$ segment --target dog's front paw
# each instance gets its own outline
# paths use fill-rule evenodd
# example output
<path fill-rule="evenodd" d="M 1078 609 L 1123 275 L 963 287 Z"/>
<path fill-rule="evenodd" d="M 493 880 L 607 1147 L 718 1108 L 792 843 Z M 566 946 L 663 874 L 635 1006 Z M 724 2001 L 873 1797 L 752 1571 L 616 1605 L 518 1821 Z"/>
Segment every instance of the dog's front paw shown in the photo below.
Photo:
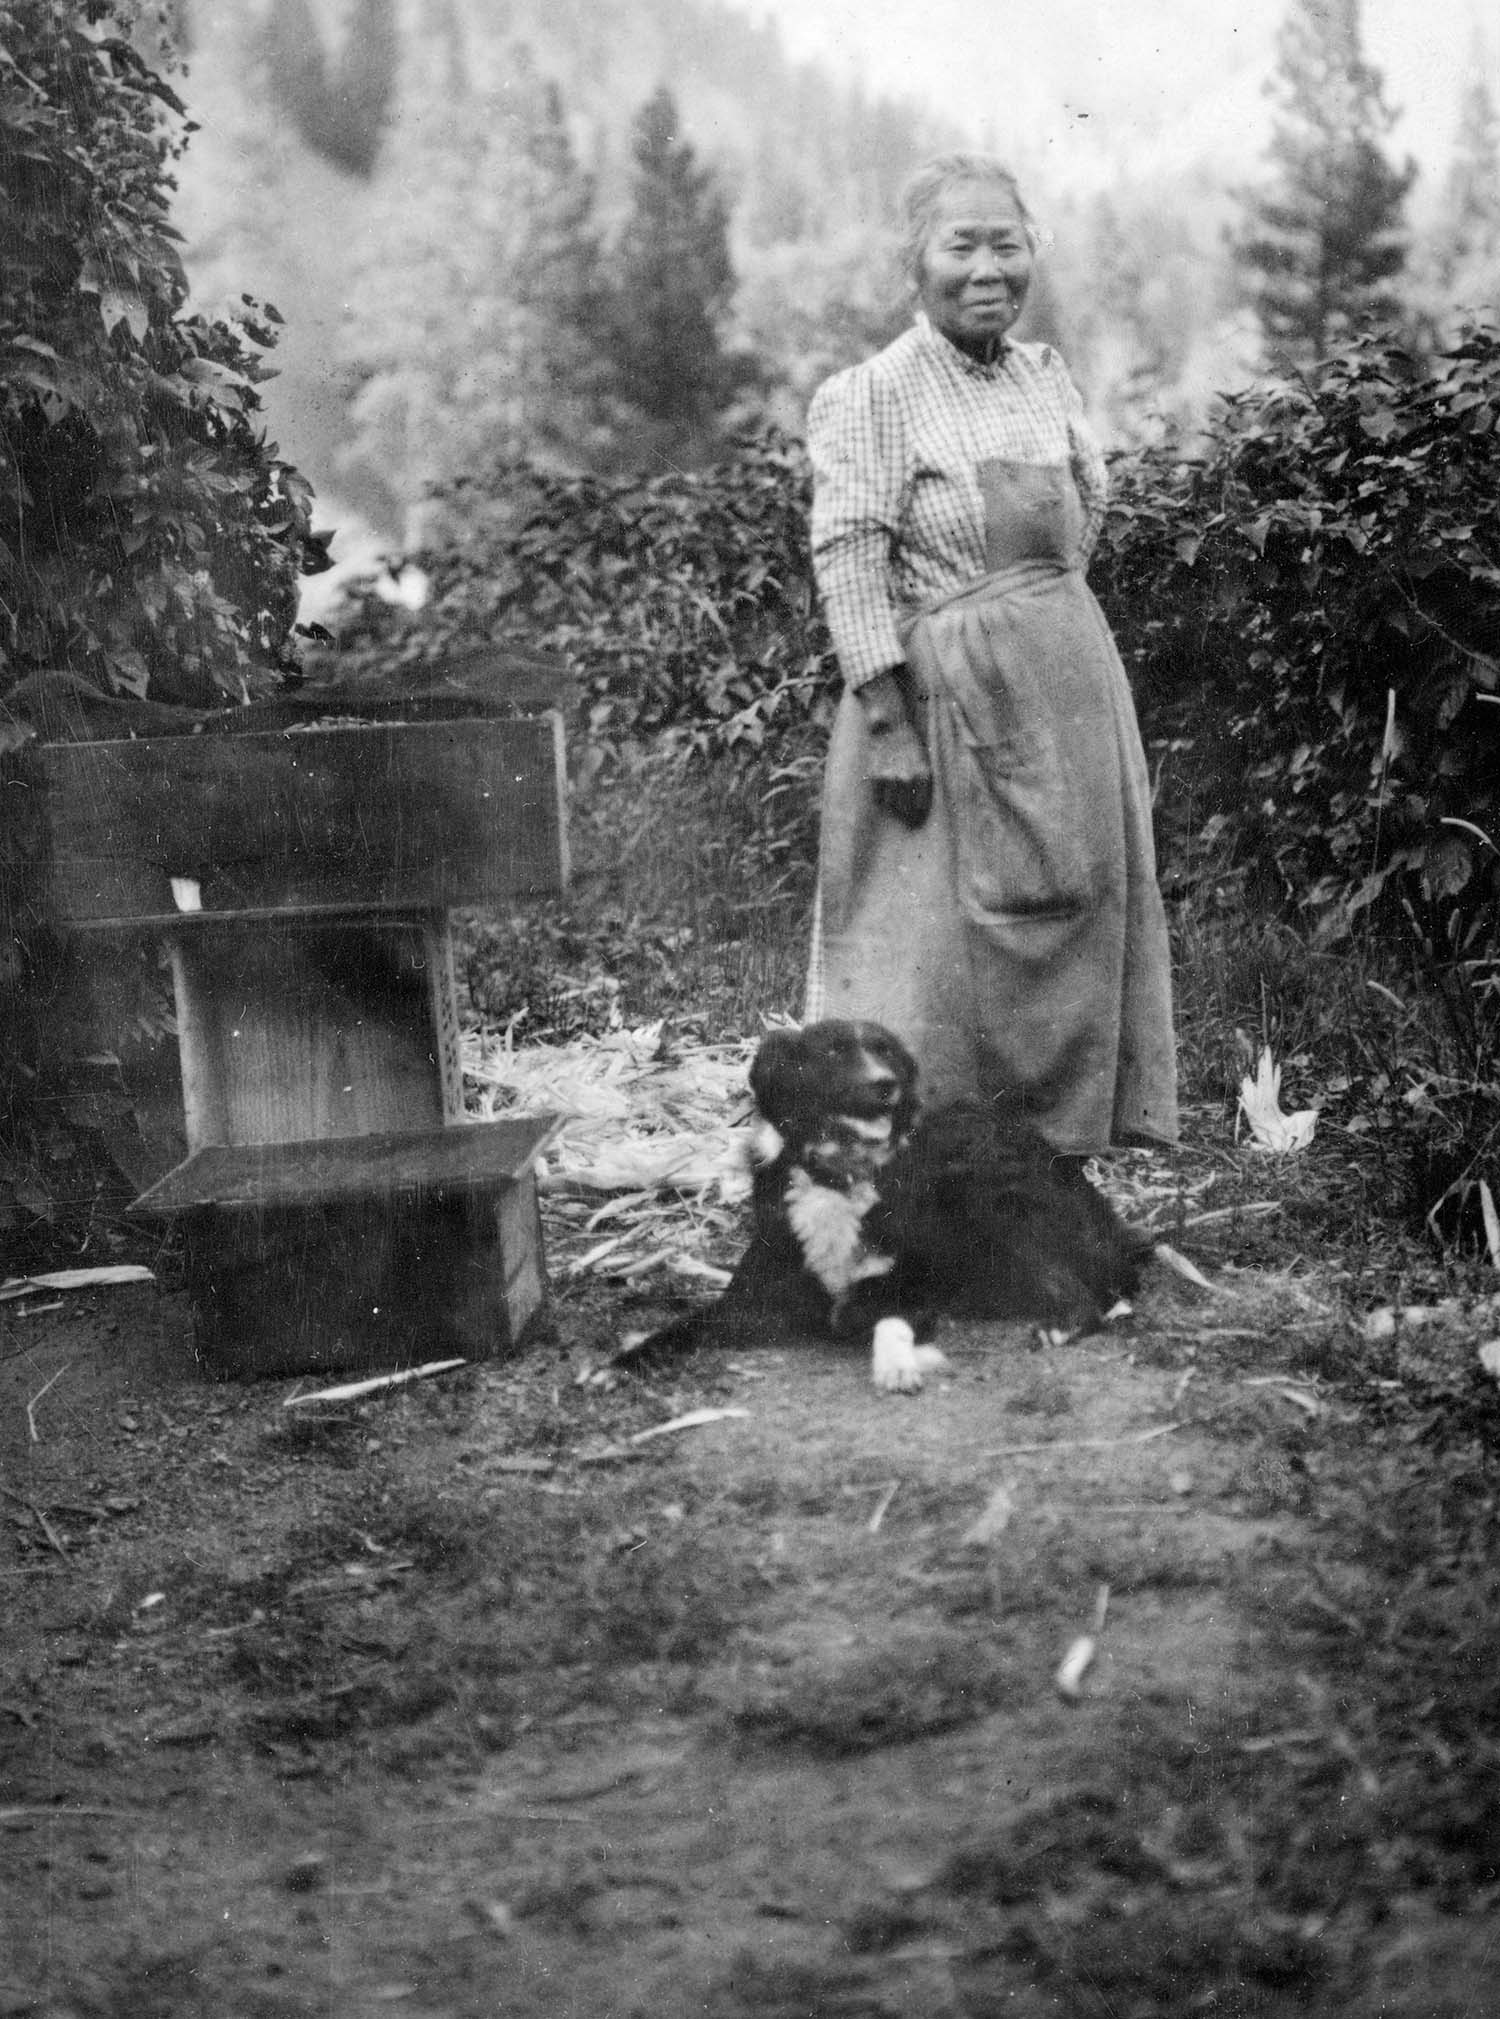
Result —
<path fill-rule="evenodd" d="M 872 1371 L 874 1384 L 881 1393 L 911 1393 L 922 1389 L 925 1376 L 949 1365 L 937 1347 L 916 1344 L 912 1326 L 903 1319 L 887 1318 L 879 1321 L 874 1328 Z"/>

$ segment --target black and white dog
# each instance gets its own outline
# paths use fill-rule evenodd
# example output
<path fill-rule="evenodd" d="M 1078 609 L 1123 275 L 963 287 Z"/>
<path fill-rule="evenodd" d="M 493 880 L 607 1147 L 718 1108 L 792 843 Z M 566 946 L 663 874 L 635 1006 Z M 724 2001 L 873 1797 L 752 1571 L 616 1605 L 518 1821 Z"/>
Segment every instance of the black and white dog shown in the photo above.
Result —
<path fill-rule="evenodd" d="M 1149 1243 L 1130 1233 L 1083 1174 L 1080 1160 L 1057 1157 L 1016 1105 L 967 1099 L 921 1109 L 912 1055 L 887 1029 L 869 1022 L 827 1021 L 767 1035 L 753 1063 L 749 1081 L 759 1115 L 751 1146 L 754 1234 L 720 1301 L 655 1333 L 622 1357 L 645 1362 L 711 1342 L 742 1343 L 796 1330 L 871 1342 L 875 1385 L 886 1392 L 914 1391 L 943 1356 L 928 1343 L 935 1314 L 1029 1320 L 1068 1334 L 1089 1329 L 1134 1288 Z"/>

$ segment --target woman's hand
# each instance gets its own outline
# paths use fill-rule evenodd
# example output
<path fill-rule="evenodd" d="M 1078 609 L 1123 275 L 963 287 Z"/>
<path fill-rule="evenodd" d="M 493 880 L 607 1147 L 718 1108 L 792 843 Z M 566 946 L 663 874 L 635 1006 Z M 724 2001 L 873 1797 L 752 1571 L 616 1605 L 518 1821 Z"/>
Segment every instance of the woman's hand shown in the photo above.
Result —
<path fill-rule="evenodd" d="M 855 690 L 864 713 L 869 740 L 866 772 L 877 804 L 912 827 L 921 826 L 930 808 L 932 793 L 932 772 L 915 719 L 915 702 L 909 674 L 904 665 L 878 674 Z"/>

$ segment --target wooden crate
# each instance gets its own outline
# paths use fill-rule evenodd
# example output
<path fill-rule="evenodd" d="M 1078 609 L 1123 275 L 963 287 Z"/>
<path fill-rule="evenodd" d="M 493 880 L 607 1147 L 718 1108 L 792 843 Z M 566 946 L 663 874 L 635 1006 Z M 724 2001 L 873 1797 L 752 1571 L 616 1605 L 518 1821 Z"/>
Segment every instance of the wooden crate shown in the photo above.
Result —
<path fill-rule="evenodd" d="M 133 1212 L 180 1221 L 199 1358 L 210 1373 L 231 1376 L 376 1369 L 448 1357 L 487 1358 L 518 1346 L 546 1304 L 546 1278 L 533 1166 L 559 1124 L 552 1116 L 297 1142 L 200 1148 L 136 1202 Z"/>
<path fill-rule="evenodd" d="M 557 716 L 298 724 L 238 733 L 50 744 L 38 750 L 53 913 L 62 925 L 93 932 L 154 931 L 165 939 L 174 979 L 188 1159 L 137 1200 L 136 1210 L 181 1222 L 201 1358 L 223 1374 L 367 1369 L 456 1354 L 480 1358 L 515 1345 L 544 1305 L 546 1280 L 533 1166 L 554 1125 L 545 1115 L 477 1125 L 464 1117 L 449 909 L 522 899 L 564 888 L 567 868 L 561 717 Z"/>

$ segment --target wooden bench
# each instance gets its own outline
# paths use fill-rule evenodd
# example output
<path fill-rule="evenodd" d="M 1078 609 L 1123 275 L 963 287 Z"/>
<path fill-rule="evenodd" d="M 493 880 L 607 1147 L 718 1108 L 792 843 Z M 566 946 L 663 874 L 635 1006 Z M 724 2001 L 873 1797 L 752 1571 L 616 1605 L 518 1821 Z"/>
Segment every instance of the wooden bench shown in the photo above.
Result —
<path fill-rule="evenodd" d="M 465 1118 L 449 912 L 557 892 L 567 884 L 562 721 L 556 706 L 490 718 L 450 701 L 408 707 L 414 719 L 296 721 L 226 733 L 47 743 L 35 750 L 45 801 L 51 914 L 65 927 L 92 932 L 154 932 L 166 942 L 174 985 L 188 1158 L 135 1201 L 134 1211 L 180 1221 L 201 1361 L 230 1374 L 388 1367 L 437 1356 L 484 1357 L 516 1345 L 543 1307 L 547 1290 L 533 1166 L 556 1127 L 548 1115 L 480 1123 Z"/>

